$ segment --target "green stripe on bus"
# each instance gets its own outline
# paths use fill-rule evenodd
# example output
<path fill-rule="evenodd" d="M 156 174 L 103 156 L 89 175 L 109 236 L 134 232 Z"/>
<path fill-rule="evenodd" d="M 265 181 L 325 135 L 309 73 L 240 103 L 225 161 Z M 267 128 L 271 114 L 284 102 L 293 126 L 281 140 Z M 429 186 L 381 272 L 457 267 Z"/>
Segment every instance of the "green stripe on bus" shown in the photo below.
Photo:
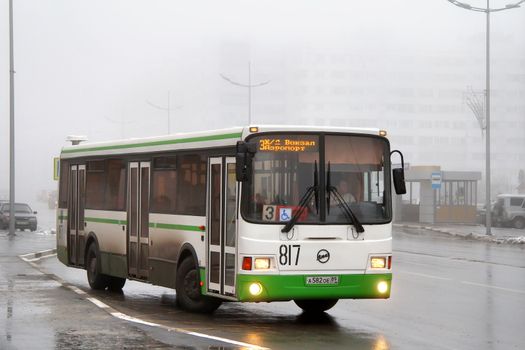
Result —
<path fill-rule="evenodd" d="M 295 299 L 343 299 L 347 298 L 356 299 L 384 299 L 389 298 L 392 275 L 388 273 L 386 274 L 351 274 L 325 273 L 321 276 L 339 276 L 339 284 L 335 285 L 306 285 L 306 276 L 315 276 L 318 274 L 302 275 L 256 275 L 238 274 L 236 283 L 237 295 L 239 301 L 283 301 Z M 258 283 L 262 286 L 263 290 L 261 294 L 257 296 L 253 296 L 249 291 L 249 287 L 253 282 Z M 383 281 L 388 283 L 388 290 L 385 294 L 381 294 L 377 288 L 377 284 Z"/>
<path fill-rule="evenodd" d="M 154 223 L 150 222 L 149 225 L 150 228 L 157 228 L 175 230 L 190 231 L 203 232 L 200 226 L 183 225 L 177 224 Z M 103 218 L 85 217 L 84 221 L 90 222 L 101 223 L 121 225 L 127 225 L 128 222 L 125 220 L 120 220 Z"/>
<path fill-rule="evenodd" d="M 90 147 L 70 149 L 63 150 L 62 153 L 72 153 L 94 151 L 112 150 L 119 149 L 135 148 L 146 147 L 175 144 L 207 141 L 211 141 L 227 139 L 231 139 L 240 138 L 242 135 L 242 133 L 228 133 L 230 134 L 225 134 L 206 136 L 194 137 L 178 139 L 157 141 L 141 143 L 134 143 L 119 145 L 108 146 Z"/>
<path fill-rule="evenodd" d="M 88 222 L 103 223 L 110 224 L 123 225 L 127 225 L 127 221 L 125 220 L 119 220 L 113 219 L 101 218 L 85 217 L 84 220 Z"/>
<path fill-rule="evenodd" d="M 60 220 L 67 220 L 68 218 L 68 216 L 58 216 L 57 219 Z"/>
<path fill-rule="evenodd" d="M 154 228 L 166 229 L 173 230 L 192 231 L 199 232 L 203 232 L 203 231 L 200 226 L 183 225 L 177 224 L 154 223 L 153 223 L 149 223 L 149 227 Z"/>

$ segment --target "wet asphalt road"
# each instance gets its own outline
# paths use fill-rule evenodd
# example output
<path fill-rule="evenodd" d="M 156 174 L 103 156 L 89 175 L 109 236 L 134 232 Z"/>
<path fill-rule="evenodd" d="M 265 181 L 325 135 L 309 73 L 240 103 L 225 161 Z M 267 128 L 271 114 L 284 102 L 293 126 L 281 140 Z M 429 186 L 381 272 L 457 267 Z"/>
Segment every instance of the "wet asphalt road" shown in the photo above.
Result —
<path fill-rule="evenodd" d="M 276 349 L 420 349 L 525 349 L 525 250 L 523 246 L 501 245 L 465 240 L 437 234 L 395 230 L 394 236 L 394 276 L 391 300 L 342 300 L 322 317 L 309 319 L 291 302 L 251 304 L 226 303 L 212 316 L 189 314 L 177 308 L 173 291 L 128 280 L 122 294 L 89 291 L 84 271 L 64 267 L 53 257 L 37 262 L 42 269 L 85 291 L 118 311 L 145 321 L 157 323 L 166 328 L 151 327 L 117 319 L 20 260 L 15 255 L 54 247 L 54 236 L 25 233 L 11 241 L 0 232 L 0 349 L 139 348 L 172 348 L 197 349 L 240 348 L 236 345 L 166 330 L 167 327 L 183 329 Z"/>

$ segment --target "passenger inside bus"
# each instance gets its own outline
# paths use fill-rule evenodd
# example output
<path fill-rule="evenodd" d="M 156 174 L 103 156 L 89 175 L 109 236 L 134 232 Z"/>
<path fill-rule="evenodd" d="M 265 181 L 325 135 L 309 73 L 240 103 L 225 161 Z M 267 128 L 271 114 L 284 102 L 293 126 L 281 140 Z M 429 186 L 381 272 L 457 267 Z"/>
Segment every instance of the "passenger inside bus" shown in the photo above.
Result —
<path fill-rule="evenodd" d="M 337 187 L 338 192 L 339 192 L 346 203 L 356 202 L 355 196 L 351 193 L 349 184 L 348 184 L 347 180 L 343 179 L 341 179 Z"/>

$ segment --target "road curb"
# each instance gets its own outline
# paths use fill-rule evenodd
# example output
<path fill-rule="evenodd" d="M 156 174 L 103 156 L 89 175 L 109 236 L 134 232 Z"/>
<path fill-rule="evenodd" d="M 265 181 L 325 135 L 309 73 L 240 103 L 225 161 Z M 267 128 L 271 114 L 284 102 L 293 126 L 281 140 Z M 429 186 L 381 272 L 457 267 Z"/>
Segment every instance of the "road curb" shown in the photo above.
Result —
<path fill-rule="evenodd" d="M 500 244 L 525 244 L 525 236 L 510 236 L 498 237 L 493 235 L 489 236 L 473 232 L 467 233 L 458 233 L 457 231 L 429 226 L 418 225 L 404 224 L 393 224 L 394 227 L 414 229 L 422 229 L 434 232 L 445 234 L 456 237 L 467 239 L 472 239 L 480 241 L 489 242 Z"/>
<path fill-rule="evenodd" d="M 18 256 L 25 261 L 32 261 L 40 259 L 44 257 L 49 257 L 55 255 L 57 251 L 55 247 L 54 249 L 50 249 L 42 251 L 31 253 L 20 255 Z"/>

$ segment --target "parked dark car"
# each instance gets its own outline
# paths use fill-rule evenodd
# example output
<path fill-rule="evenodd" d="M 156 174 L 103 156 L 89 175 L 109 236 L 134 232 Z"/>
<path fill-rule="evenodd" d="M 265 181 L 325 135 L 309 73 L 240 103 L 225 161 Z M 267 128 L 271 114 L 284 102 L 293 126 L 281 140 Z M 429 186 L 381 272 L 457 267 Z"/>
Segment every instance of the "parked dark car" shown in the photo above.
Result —
<path fill-rule="evenodd" d="M 37 220 L 36 216 L 37 212 L 32 210 L 28 204 L 22 203 L 15 203 L 15 228 L 25 230 L 23 229 L 28 229 L 34 232 L 37 228 Z M 10 215 L 10 203 L 2 203 L 0 206 L 0 229 L 6 229 L 9 227 Z"/>

